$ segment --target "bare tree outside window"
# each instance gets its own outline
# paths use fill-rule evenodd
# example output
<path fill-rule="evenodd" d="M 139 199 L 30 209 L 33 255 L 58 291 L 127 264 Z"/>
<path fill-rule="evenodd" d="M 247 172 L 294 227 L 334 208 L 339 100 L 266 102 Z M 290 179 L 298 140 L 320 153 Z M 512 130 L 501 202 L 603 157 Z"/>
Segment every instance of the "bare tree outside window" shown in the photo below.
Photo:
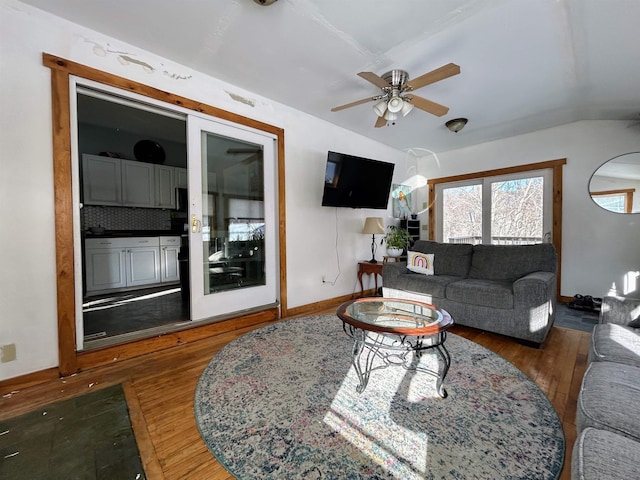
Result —
<path fill-rule="evenodd" d="M 482 185 L 470 185 L 461 187 L 447 188 L 443 190 L 443 241 L 449 243 L 470 243 L 477 244 L 482 242 Z"/>
<path fill-rule="evenodd" d="M 529 178 L 492 183 L 492 223 L 491 228 L 492 244 L 520 244 L 541 243 L 543 236 L 543 177 Z"/>
<path fill-rule="evenodd" d="M 450 243 L 467 243 L 478 244 L 483 242 L 483 215 L 491 215 L 490 234 L 492 244 L 521 244 L 542 243 L 544 234 L 543 217 L 544 197 L 543 193 L 544 183 L 543 176 L 519 179 L 491 182 L 491 204 L 483 209 L 483 184 L 454 187 L 443 189 L 442 203 L 443 207 L 443 241 Z"/>

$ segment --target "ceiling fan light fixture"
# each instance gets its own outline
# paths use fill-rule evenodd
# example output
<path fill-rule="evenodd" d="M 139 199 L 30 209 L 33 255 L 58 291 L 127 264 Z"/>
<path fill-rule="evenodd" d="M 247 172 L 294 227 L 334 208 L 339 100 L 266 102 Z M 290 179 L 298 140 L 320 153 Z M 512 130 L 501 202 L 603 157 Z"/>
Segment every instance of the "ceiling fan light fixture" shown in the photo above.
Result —
<path fill-rule="evenodd" d="M 254 2 L 258 4 L 263 6 L 267 6 L 271 5 L 277 1 L 278 0 L 254 0 Z"/>
<path fill-rule="evenodd" d="M 380 117 L 384 115 L 386 110 L 387 110 L 387 104 L 386 100 L 383 100 L 373 106 L 373 108 L 376 114 Z"/>
<path fill-rule="evenodd" d="M 414 107 L 414 105 L 406 100 L 405 101 L 404 99 L 403 104 L 401 111 L 402 116 L 406 116 Z"/>
<path fill-rule="evenodd" d="M 397 120 L 398 116 L 396 113 L 392 112 L 389 110 L 387 110 L 387 111 L 384 115 L 385 120 L 393 122 L 393 121 Z"/>
<path fill-rule="evenodd" d="M 389 111 L 393 113 L 397 113 L 401 111 L 403 107 L 404 103 L 403 99 L 401 97 L 397 96 L 393 96 L 389 101 L 387 107 Z"/>
<path fill-rule="evenodd" d="M 468 120 L 469 119 L 463 118 L 455 118 L 457 119 L 453 119 L 446 122 L 445 125 L 449 130 L 455 133 L 456 133 L 463 129 L 466 124 L 467 124 Z"/>

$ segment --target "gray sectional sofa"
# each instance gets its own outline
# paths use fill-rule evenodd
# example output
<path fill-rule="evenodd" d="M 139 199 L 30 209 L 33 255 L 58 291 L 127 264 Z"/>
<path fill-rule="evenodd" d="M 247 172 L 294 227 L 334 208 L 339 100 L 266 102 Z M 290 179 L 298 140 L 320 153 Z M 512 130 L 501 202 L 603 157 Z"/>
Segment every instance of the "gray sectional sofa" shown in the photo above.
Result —
<path fill-rule="evenodd" d="M 456 323 L 517 338 L 526 342 L 539 345 L 544 341 L 555 319 L 557 255 L 553 244 L 519 245 L 487 245 L 453 244 L 422 240 L 417 240 L 409 250 L 433 255 L 433 276 L 408 271 L 406 262 L 387 263 L 382 268 L 383 286 L 387 288 L 426 295 L 431 303 L 448 311 Z"/>
<path fill-rule="evenodd" d="M 640 398 L 640 299 L 607 296 L 603 299 L 599 321 L 592 331 L 587 370 L 584 375 L 578 401 L 576 417 L 577 437 L 573 450 L 571 475 L 573 480 L 624 480 L 640 478 L 640 416 L 635 411 L 635 406 Z"/>

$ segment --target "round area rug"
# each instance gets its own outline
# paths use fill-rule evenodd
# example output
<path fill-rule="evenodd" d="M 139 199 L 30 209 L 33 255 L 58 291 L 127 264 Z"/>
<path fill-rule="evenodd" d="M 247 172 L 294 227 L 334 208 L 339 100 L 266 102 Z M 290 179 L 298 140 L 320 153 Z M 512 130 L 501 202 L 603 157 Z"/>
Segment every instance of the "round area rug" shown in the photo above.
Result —
<path fill-rule="evenodd" d="M 285 321 L 250 332 L 230 343 L 214 357 L 201 376 L 195 394 L 195 415 L 202 438 L 221 464 L 237 478 L 310 479 L 556 479 L 564 461 L 564 436 L 557 414 L 541 390 L 525 375 L 505 360 L 481 346 L 449 333 L 446 345 L 452 357 L 452 364 L 444 383 L 449 397 L 442 399 L 435 392 L 435 377 L 394 366 L 372 372 L 367 388 L 361 395 L 356 392 L 358 381 L 351 363 L 353 342 L 342 330 L 342 323 L 335 315 L 321 315 Z M 437 368 L 438 355 L 429 351 L 418 360 L 429 371 Z"/>

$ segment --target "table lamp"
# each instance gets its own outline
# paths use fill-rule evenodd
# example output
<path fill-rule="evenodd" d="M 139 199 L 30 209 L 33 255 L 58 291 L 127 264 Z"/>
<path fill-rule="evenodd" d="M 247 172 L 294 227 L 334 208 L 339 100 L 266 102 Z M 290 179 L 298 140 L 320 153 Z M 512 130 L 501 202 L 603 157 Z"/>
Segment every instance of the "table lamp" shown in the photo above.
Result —
<path fill-rule="evenodd" d="M 377 263 L 375 256 L 375 251 L 376 247 L 375 240 L 375 234 L 384 234 L 385 232 L 383 224 L 383 219 L 380 217 L 366 217 L 363 232 L 365 234 L 371 234 L 372 238 L 371 251 L 372 257 L 369 263 Z"/>

